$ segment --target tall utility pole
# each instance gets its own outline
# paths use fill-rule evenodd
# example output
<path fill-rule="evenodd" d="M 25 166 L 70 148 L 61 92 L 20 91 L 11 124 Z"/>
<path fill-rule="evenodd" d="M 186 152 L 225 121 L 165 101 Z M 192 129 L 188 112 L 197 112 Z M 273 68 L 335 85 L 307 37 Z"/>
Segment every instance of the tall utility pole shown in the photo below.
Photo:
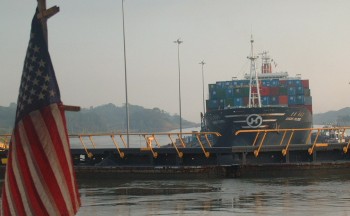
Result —
<path fill-rule="evenodd" d="M 182 123 L 181 106 L 181 80 L 180 63 L 180 44 L 184 42 L 180 40 L 180 38 L 173 42 L 177 44 L 178 48 L 178 64 L 179 80 L 179 107 L 180 123 L 180 133 L 182 133 Z"/>
<path fill-rule="evenodd" d="M 203 116 L 205 113 L 205 102 L 204 91 L 205 93 L 204 84 L 204 64 L 206 64 L 203 59 L 199 64 L 203 65 L 202 66 L 202 80 L 203 94 Z"/>
<path fill-rule="evenodd" d="M 122 12 L 123 30 L 123 36 L 124 54 L 124 63 L 125 81 L 125 87 L 126 105 L 126 115 L 127 133 L 127 146 L 129 149 L 129 109 L 128 96 L 127 79 L 127 74 L 126 57 L 125 33 L 124 16 L 124 0 L 122 0 Z"/>

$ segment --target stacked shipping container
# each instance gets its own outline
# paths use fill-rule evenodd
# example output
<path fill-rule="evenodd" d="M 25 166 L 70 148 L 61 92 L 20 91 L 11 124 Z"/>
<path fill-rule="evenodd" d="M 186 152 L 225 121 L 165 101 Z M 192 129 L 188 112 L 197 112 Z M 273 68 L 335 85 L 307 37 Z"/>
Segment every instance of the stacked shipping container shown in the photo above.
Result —
<path fill-rule="evenodd" d="M 261 100 L 263 106 L 290 106 L 288 107 L 304 106 L 309 109 L 312 114 L 312 99 L 309 87 L 309 80 L 293 79 L 284 80 L 274 79 L 259 80 Z M 248 105 L 249 101 L 249 80 L 234 80 L 230 81 L 215 82 L 217 84 L 209 84 L 209 98 L 206 102 L 207 111 L 219 109 L 223 109 L 229 107 L 244 107 Z M 258 91 L 253 86 L 252 93 L 256 93 Z"/>

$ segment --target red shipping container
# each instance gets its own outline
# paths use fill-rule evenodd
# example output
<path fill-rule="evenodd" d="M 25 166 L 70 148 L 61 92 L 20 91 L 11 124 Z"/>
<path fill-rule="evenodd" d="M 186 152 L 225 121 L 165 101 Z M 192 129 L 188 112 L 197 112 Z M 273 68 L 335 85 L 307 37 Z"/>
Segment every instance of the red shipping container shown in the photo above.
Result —
<path fill-rule="evenodd" d="M 243 100 L 243 105 L 246 106 L 249 104 L 249 97 L 244 97 Z"/>
<path fill-rule="evenodd" d="M 251 91 L 253 92 L 251 93 L 257 93 L 257 88 L 256 87 L 252 87 Z"/>
<path fill-rule="evenodd" d="M 309 87 L 309 80 L 302 80 L 302 85 L 305 90 L 305 88 L 308 89 Z"/>
<path fill-rule="evenodd" d="M 288 104 L 288 96 L 279 96 L 279 103 L 280 105 L 284 105 Z"/>
<path fill-rule="evenodd" d="M 286 86 L 286 82 L 288 81 L 285 80 L 279 80 L 280 87 L 281 86 Z"/>
<path fill-rule="evenodd" d="M 278 96 L 279 94 L 279 87 L 270 87 L 270 96 Z"/>
<path fill-rule="evenodd" d="M 263 96 L 270 96 L 270 87 L 261 87 L 260 91 L 260 95 Z"/>
<path fill-rule="evenodd" d="M 243 106 L 248 106 L 249 104 L 249 97 L 244 97 L 243 100 Z M 254 103 L 257 104 L 258 104 L 259 100 L 258 102 L 258 99 L 254 99 Z"/>

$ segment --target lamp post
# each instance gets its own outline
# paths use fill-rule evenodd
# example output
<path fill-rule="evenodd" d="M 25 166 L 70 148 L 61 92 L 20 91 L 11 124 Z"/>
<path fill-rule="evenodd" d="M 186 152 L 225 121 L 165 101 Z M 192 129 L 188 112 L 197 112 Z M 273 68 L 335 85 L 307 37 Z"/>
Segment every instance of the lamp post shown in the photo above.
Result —
<path fill-rule="evenodd" d="M 126 106 L 126 115 L 127 133 L 127 146 L 129 149 L 129 111 L 128 96 L 127 79 L 127 75 L 126 58 L 126 52 L 125 37 L 125 33 L 124 16 L 124 0 L 122 0 L 122 10 L 123 32 L 123 36 L 124 54 L 124 63 L 125 81 L 125 88 Z"/>
<path fill-rule="evenodd" d="M 179 80 L 179 107 L 180 123 L 180 132 L 182 135 L 182 123 L 181 106 L 181 80 L 180 63 L 180 44 L 184 42 L 180 40 L 180 38 L 173 42 L 177 44 L 178 48 L 178 64 Z"/>
<path fill-rule="evenodd" d="M 202 80 L 203 94 L 203 116 L 205 113 L 205 104 L 204 91 L 205 93 L 204 86 L 204 64 L 206 64 L 203 59 L 199 64 L 203 65 L 202 66 Z"/>

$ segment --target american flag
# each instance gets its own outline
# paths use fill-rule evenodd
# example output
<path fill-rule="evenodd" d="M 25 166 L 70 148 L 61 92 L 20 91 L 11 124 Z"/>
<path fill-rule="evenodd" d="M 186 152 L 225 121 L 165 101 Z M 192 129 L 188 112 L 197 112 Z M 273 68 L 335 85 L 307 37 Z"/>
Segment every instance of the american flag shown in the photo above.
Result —
<path fill-rule="evenodd" d="M 70 151 L 70 146 L 67 131 L 65 115 L 60 97 L 60 93 L 44 36 L 40 20 L 37 17 L 38 9 L 32 21 L 30 39 L 24 63 L 17 105 L 15 125 L 11 139 L 8 160 L 2 193 L 2 207 L 0 211 L 2 215 L 72 215 L 76 214 L 80 206 L 80 199 L 74 173 Z"/>

